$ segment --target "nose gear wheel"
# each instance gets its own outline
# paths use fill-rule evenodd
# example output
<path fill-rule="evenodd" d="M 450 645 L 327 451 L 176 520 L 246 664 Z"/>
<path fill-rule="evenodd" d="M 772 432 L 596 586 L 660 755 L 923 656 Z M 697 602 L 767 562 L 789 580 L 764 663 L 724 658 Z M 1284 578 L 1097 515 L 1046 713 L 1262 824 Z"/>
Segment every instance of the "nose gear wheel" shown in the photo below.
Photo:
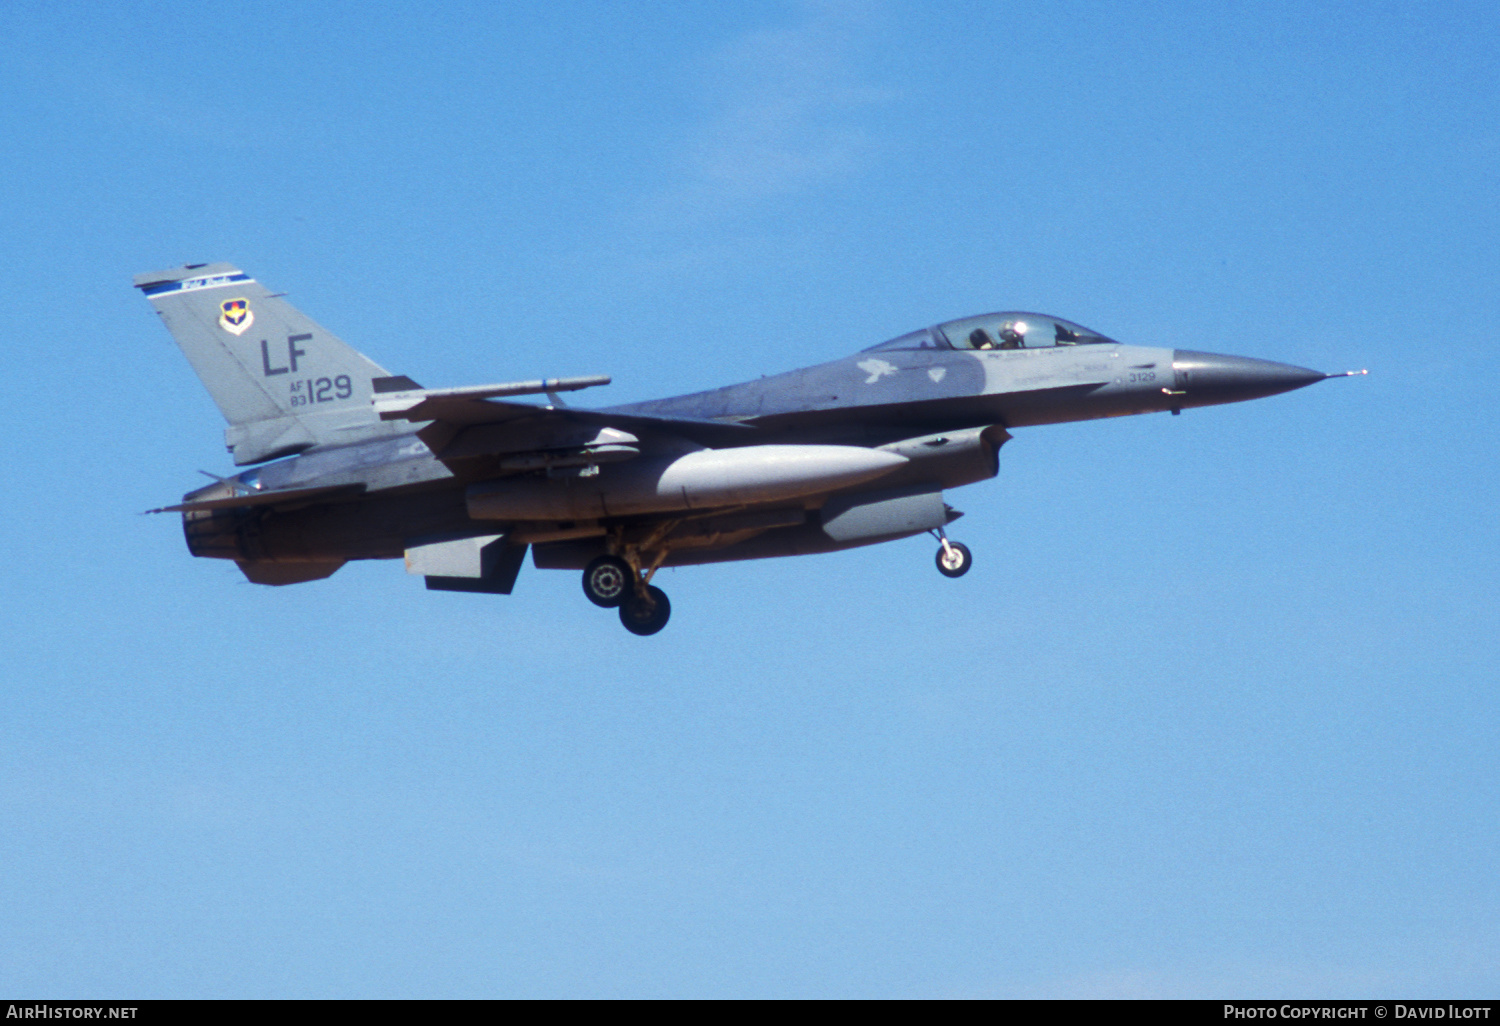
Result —
<path fill-rule="evenodd" d="M 973 557 L 968 547 L 961 543 L 949 541 L 946 537 L 941 536 L 941 545 L 936 554 L 936 564 L 939 572 L 948 577 L 955 578 L 962 576 L 972 567 Z"/>

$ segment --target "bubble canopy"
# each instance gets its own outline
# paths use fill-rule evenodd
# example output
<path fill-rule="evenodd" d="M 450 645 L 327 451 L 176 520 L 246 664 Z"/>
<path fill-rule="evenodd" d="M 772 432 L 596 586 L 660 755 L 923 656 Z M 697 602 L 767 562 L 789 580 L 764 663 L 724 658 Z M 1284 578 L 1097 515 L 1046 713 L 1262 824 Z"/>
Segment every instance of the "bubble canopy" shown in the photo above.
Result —
<path fill-rule="evenodd" d="M 987 314 L 960 319 L 912 332 L 872 347 L 865 351 L 935 349 L 1007 350 L 1108 343 L 1113 344 L 1114 340 L 1075 323 L 1042 314 L 1016 311 Z"/>

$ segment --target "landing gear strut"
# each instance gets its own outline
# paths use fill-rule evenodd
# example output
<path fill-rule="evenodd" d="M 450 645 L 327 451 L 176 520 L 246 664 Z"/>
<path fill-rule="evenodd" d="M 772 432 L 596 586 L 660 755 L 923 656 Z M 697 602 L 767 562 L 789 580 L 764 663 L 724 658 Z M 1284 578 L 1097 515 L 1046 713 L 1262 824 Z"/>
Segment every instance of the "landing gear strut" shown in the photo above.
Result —
<path fill-rule="evenodd" d="M 950 541 L 942 530 L 934 531 L 941 544 L 936 554 L 936 564 L 939 572 L 948 577 L 955 578 L 962 576 L 972 567 L 973 557 L 968 547 L 961 543 Z"/>

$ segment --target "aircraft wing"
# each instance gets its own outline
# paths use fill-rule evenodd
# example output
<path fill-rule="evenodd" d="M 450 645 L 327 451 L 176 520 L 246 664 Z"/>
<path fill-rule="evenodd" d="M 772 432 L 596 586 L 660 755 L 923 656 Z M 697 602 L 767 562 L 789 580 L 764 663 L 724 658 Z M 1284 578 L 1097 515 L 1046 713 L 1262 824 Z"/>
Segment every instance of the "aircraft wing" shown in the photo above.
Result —
<path fill-rule="evenodd" d="M 572 378 L 548 379 L 446 389 L 422 389 L 405 376 L 374 379 L 372 402 L 381 420 L 440 421 L 457 425 L 494 422 L 532 414 L 539 409 L 525 404 L 495 403 L 489 400 L 518 395 L 545 394 L 554 397 L 560 391 L 571 391 L 610 383 L 609 376 L 598 375 Z M 522 411 L 508 416 L 507 411 Z"/>
<path fill-rule="evenodd" d="M 440 459 L 449 460 L 563 445 L 583 432 L 592 437 L 607 428 L 633 433 L 662 432 L 710 446 L 734 439 L 744 440 L 745 433 L 756 430 L 752 426 L 735 422 L 579 409 L 562 406 L 555 393 L 609 383 L 606 375 L 581 378 L 550 379 L 463 388 L 431 390 L 416 388 L 409 378 L 376 379 L 373 403 L 381 419 L 429 423 L 417 433 Z M 510 396 L 545 393 L 559 405 L 541 406 L 503 400 Z"/>

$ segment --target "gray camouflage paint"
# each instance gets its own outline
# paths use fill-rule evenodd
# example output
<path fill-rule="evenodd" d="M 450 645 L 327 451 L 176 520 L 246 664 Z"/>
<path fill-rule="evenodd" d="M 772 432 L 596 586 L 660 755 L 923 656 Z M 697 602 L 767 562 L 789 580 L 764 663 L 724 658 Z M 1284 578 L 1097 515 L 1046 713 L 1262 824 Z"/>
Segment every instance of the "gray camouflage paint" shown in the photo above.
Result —
<path fill-rule="evenodd" d="M 237 462 L 263 465 L 186 495 L 183 526 L 193 554 L 236 559 L 251 580 L 278 585 L 325 577 L 351 558 L 399 558 L 415 540 L 505 534 L 517 545 L 532 544 L 538 566 L 579 566 L 604 550 L 606 531 L 624 540 L 654 538 L 666 565 L 829 551 L 902 535 L 833 538 L 820 525 L 818 510 L 837 494 L 843 509 L 850 494 L 934 493 L 994 476 L 1008 429 L 1209 405 L 1274 394 L 1324 379 L 1318 372 L 1260 360 L 1106 342 L 1010 350 L 882 349 L 711 391 L 597 410 L 557 409 L 501 401 L 466 407 L 458 423 L 380 420 L 371 404 L 376 392 L 415 386 L 388 373 L 229 264 L 209 264 L 137 276 L 135 284 L 145 292 L 231 425 L 225 435 Z M 472 518 L 465 500 L 472 487 L 503 492 L 506 478 L 567 488 L 570 472 L 509 474 L 500 466 L 534 465 L 582 451 L 607 427 L 644 455 L 753 445 L 828 444 L 885 448 L 907 462 L 876 482 L 709 517 L 650 514 L 575 522 L 500 522 Z M 629 465 L 600 463 L 589 487 L 607 493 L 611 480 L 627 478 Z M 910 535 L 911 517 L 891 523 Z"/>

